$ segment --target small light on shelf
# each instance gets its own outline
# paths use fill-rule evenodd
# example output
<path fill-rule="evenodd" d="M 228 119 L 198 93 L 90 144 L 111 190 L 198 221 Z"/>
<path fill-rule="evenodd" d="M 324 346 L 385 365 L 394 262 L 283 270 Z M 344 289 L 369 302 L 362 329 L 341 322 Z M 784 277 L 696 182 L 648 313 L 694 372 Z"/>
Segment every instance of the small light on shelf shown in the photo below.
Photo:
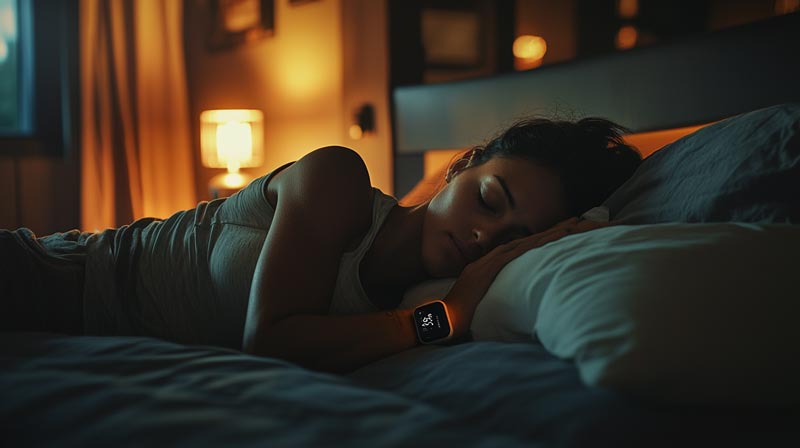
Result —
<path fill-rule="evenodd" d="M 348 133 L 350 138 L 354 140 L 360 140 L 363 136 L 363 131 L 360 125 L 356 124 L 354 124 L 349 127 Z"/>
<path fill-rule="evenodd" d="M 617 49 L 623 50 L 632 48 L 636 46 L 638 39 L 638 32 L 637 28 L 631 25 L 625 25 L 618 30 L 615 41 Z"/>
<path fill-rule="evenodd" d="M 537 67 L 542 63 L 543 58 L 547 51 L 547 44 L 544 38 L 539 36 L 527 35 L 521 35 L 516 38 L 513 43 L 512 50 L 515 57 L 515 68 L 518 70 L 525 70 Z"/>
<path fill-rule="evenodd" d="M 375 114 L 374 105 L 366 103 L 359 107 L 354 116 L 354 122 L 348 129 L 348 134 L 351 139 L 355 140 L 359 140 L 367 136 L 373 135 L 375 131 Z"/>

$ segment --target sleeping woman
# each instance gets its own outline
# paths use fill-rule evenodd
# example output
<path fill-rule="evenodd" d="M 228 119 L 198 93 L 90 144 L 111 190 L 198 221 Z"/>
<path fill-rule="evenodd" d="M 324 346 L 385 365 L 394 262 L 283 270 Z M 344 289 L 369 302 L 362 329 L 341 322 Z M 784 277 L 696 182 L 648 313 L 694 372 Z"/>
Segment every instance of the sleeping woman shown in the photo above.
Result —
<path fill-rule="evenodd" d="M 471 149 L 449 167 L 445 185 L 429 200 L 416 206 L 399 206 L 396 199 L 372 187 L 365 164 L 356 152 L 343 147 L 323 147 L 256 180 L 230 198 L 198 203 L 196 208 L 179 212 L 164 220 L 145 218 L 121 227 L 91 234 L 75 230 L 38 238 L 27 229 L 0 232 L 0 290 L 3 302 L 0 323 L 2 331 L 48 331 L 72 334 L 150 336 L 183 343 L 222 346 L 257 355 L 281 358 L 313 369 L 343 373 L 420 343 L 410 309 L 398 309 L 404 290 L 430 278 L 458 277 L 443 301 L 455 341 L 467 340 L 474 311 L 496 275 L 508 262 L 527 251 L 567 235 L 608 225 L 577 218 L 601 202 L 632 175 L 642 159 L 636 150 L 622 142 L 623 127 L 597 117 L 571 122 L 534 118 L 518 122 L 485 145 Z"/>

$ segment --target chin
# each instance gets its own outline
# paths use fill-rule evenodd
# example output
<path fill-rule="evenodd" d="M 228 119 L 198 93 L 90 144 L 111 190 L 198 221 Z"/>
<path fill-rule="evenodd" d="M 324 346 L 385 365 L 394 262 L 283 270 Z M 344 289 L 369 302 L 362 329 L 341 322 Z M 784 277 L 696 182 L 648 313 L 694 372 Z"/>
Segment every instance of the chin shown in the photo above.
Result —
<path fill-rule="evenodd" d="M 442 239 L 434 241 L 440 245 L 430 244 L 423 244 L 422 255 L 422 261 L 423 267 L 428 276 L 432 278 L 446 278 L 459 276 L 464 267 L 454 265 L 454 260 L 449 258 L 445 246 L 447 239 L 443 238 Z M 430 242 L 434 242 L 431 238 Z"/>

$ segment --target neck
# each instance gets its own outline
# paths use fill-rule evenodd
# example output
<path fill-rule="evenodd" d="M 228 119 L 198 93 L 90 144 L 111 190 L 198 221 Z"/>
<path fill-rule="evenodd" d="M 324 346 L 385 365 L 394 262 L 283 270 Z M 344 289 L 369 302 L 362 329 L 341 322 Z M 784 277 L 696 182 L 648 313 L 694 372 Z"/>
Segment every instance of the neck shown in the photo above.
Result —
<path fill-rule="evenodd" d="M 390 212 L 375 239 L 372 246 L 367 255 L 369 265 L 365 271 L 370 283 L 380 289 L 390 288 L 396 291 L 405 289 L 428 278 L 422 263 L 421 252 L 423 222 L 428 203 L 410 207 L 396 206 Z"/>

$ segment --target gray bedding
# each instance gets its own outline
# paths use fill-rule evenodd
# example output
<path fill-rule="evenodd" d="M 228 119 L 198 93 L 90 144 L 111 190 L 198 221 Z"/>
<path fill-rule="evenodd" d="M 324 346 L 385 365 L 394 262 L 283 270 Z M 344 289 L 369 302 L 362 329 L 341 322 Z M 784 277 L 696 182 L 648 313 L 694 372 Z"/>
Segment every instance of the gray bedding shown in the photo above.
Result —
<path fill-rule="evenodd" d="M 575 366 L 552 356 L 534 343 L 475 342 L 449 347 L 421 347 L 381 360 L 345 376 L 316 373 L 280 360 L 254 357 L 221 348 L 181 345 L 150 338 L 128 337 L 73 337 L 41 333 L 9 333 L 0 335 L 0 428 L 4 446 L 411 446 L 517 447 L 556 446 L 693 446 L 711 442 L 748 445 L 790 440 L 800 442 L 797 430 L 800 417 L 796 411 L 775 409 L 734 409 L 666 408 L 632 400 L 608 391 L 588 388 L 580 382 Z"/>

